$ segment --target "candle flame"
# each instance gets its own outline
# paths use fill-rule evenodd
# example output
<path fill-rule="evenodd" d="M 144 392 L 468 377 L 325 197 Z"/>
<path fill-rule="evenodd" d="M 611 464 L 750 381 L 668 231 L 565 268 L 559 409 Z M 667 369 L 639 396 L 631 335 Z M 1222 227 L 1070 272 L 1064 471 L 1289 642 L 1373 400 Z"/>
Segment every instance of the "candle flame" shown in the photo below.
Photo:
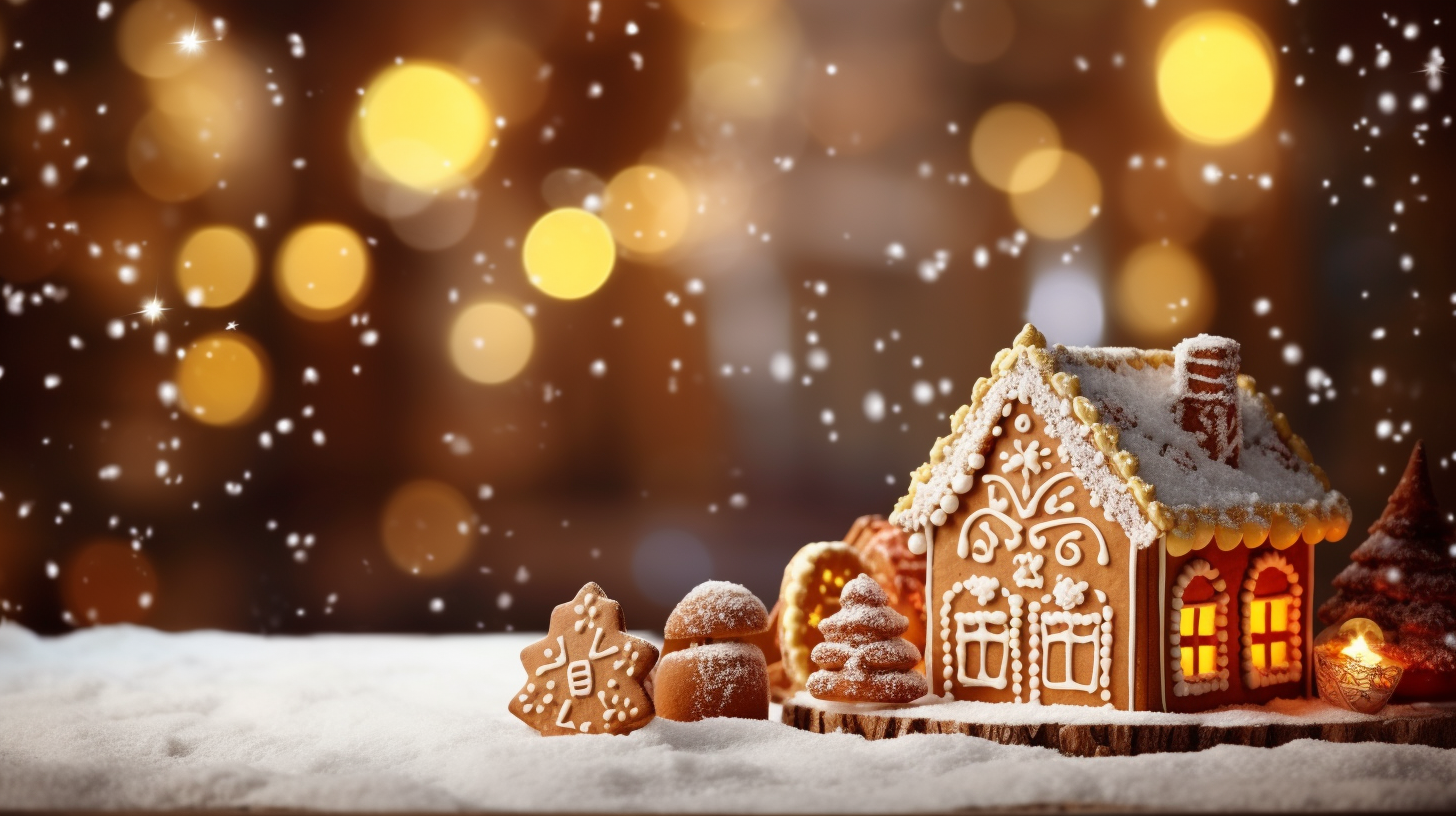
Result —
<path fill-rule="evenodd" d="M 1360 634 L 1339 652 L 1344 655 L 1367 667 L 1377 666 L 1381 661 L 1381 657 L 1370 649 L 1363 634 Z"/>

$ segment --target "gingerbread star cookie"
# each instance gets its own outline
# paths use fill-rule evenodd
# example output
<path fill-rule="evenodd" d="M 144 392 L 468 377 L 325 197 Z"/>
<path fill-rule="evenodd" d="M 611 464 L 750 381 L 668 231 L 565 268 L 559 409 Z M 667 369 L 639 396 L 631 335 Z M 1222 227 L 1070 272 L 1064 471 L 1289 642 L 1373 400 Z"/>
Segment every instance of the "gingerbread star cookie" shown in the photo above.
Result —
<path fill-rule="evenodd" d="M 571 602 L 555 607 L 547 636 L 522 650 L 521 659 L 528 681 L 510 704 L 511 713 L 546 736 L 585 733 L 625 734 L 643 726 L 654 717 L 654 705 L 641 686 L 658 658 L 658 649 L 648 642 L 625 633 L 625 618 L 618 603 L 607 598 L 598 584 L 587 583 Z"/>

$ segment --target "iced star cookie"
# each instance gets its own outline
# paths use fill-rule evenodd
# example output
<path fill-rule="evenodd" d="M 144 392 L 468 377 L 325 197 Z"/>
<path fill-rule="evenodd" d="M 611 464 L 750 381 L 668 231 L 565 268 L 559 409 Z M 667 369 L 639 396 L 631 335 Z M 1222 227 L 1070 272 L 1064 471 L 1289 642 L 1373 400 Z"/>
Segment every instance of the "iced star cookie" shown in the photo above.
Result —
<path fill-rule="evenodd" d="M 606 597 L 599 585 L 587 583 L 572 601 L 554 608 L 547 637 L 523 649 L 520 657 L 527 674 L 526 683 L 510 704 L 510 712 L 545 736 L 585 733 L 624 734 L 641 727 L 654 717 L 654 706 L 641 685 L 657 660 L 658 652 L 654 645 L 625 633 L 625 618 L 618 604 Z"/>

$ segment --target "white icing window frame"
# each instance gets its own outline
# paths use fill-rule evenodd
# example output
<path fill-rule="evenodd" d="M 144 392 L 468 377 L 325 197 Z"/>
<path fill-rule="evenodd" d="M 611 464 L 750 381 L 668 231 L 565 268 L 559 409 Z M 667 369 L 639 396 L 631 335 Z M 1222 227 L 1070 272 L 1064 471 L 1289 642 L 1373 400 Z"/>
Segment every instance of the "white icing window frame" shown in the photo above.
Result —
<path fill-rule="evenodd" d="M 1303 588 L 1299 581 L 1298 571 L 1280 552 L 1263 551 L 1251 560 L 1240 594 L 1240 618 L 1241 666 L 1245 685 L 1251 689 L 1301 680 L 1303 676 L 1302 627 L 1301 621 Z M 1259 576 L 1269 568 L 1279 569 L 1287 578 L 1288 588 L 1283 592 L 1264 597 L 1271 598 L 1286 594 L 1292 597 L 1288 612 L 1288 644 L 1289 664 L 1281 669 L 1260 669 L 1253 664 L 1252 621 L 1252 603 L 1260 598 L 1254 594 Z"/>
<path fill-rule="evenodd" d="M 1170 632 L 1169 637 L 1169 669 L 1174 695 L 1178 697 L 1195 696 L 1229 689 L 1229 679 L 1227 644 L 1228 610 L 1229 597 L 1226 582 L 1215 568 L 1204 559 L 1194 559 L 1183 566 L 1170 592 L 1169 608 Z M 1205 577 L 1211 584 L 1215 592 L 1215 636 L 1217 640 L 1217 671 L 1197 678 L 1186 678 L 1182 670 L 1181 623 L 1183 604 L 1182 597 L 1187 586 L 1197 577 Z"/>
<path fill-rule="evenodd" d="M 943 594 L 940 612 L 940 629 L 942 672 L 942 687 L 946 694 L 951 694 L 957 681 L 965 687 L 1007 688 L 1006 669 L 1010 669 L 1010 687 L 1017 702 L 1022 702 L 1022 677 L 1021 642 L 1023 598 L 1003 587 L 999 595 L 1007 601 L 1008 610 L 975 610 L 971 612 L 954 613 L 953 601 L 978 578 L 973 575 L 963 582 L 957 582 Z M 1001 643 L 1004 647 L 1001 672 L 989 682 L 982 681 L 978 675 L 985 674 L 986 645 L 991 642 Z M 981 668 L 976 679 L 965 675 L 965 645 L 969 642 L 981 642 Z M 983 631 L 986 624 L 1007 626 L 1005 631 L 984 639 L 970 637 L 965 627 L 976 624 Z M 957 625 L 952 631 L 952 621 Z"/>

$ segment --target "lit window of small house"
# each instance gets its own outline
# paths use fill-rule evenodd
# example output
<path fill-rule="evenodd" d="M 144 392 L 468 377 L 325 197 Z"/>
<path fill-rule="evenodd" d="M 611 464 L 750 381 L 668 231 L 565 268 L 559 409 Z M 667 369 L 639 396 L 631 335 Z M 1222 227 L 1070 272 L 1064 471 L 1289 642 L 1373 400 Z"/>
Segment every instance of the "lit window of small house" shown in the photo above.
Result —
<path fill-rule="evenodd" d="M 1253 688 L 1298 680 L 1302 675 L 1300 624 L 1302 592 L 1298 573 L 1283 555 L 1274 551 L 1265 551 L 1252 560 L 1240 594 L 1242 642 L 1242 665 L 1246 686 Z"/>
<path fill-rule="evenodd" d="M 1170 616 L 1171 674 L 1174 695 L 1179 697 L 1199 695 L 1228 689 L 1228 596 L 1226 582 L 1215 568 L 1203 559 L 1194 559 L 1183 566 L 1171 590 Z"/>

